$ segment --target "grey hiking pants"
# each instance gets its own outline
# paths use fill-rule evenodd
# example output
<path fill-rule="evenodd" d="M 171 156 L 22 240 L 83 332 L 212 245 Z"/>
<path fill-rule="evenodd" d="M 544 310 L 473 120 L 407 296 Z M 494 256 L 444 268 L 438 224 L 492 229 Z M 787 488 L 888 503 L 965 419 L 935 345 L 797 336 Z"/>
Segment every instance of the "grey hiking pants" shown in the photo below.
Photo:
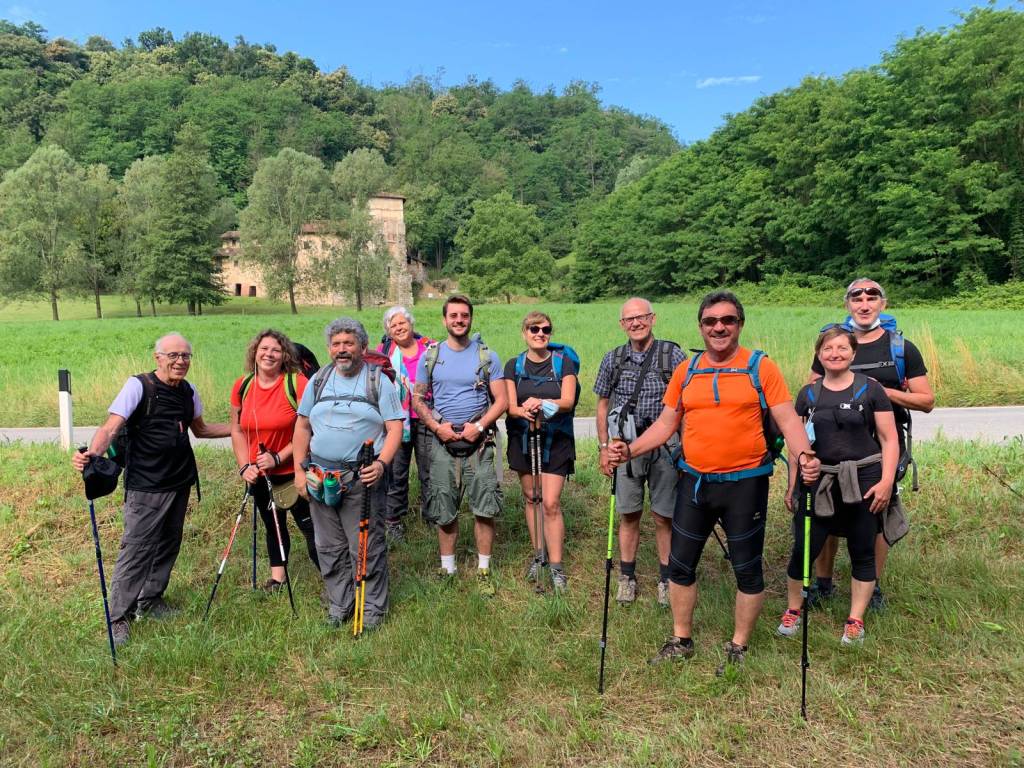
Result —
<path fill-rule="evenodd" d="M 411 465 L 414 453 L 421 491 L 419 495 L 421 510 L 425 503 L 429 481 L 430 453 L 433 434 L 421 423 L 422 419 L 412 419 L 411 424 L 411 440 L 407 443 L 402 443 L 392 462 L 387 491 L 386 519 L 400 519 L 407 514 L 409 506 L 409 487 Z"/>
<path fill-rule="evenodd" d="M 124 530 L 111 582 L 110 611 L 112 621 L 131 617 L 139 603 L 160 597 L 167 587 L 181 544 L 185 517 L 191 485 L 178 490 L 154 492 L 127 490 L 124 508 Z"/>
<path fill-rule="evenodd" d="M 356 479 L 338 507 L 333 508 L 313 499 L 309 500 L 319 562 L 329 601 L 329 617 L 341 620 L 348 620 L 354 612 L 355 598 L 355 572 L 357 563 L 359 525 L 364 493 L 369 492 L 371 500 L 366 575 L 366 592 L 364 622 L 367 627 L 380 623 L 388 610 L 389 580 L 386 545 L 382 518 L 386 488 L 383 478 L 373 488 L 365 489 L 361 482 Z"/>

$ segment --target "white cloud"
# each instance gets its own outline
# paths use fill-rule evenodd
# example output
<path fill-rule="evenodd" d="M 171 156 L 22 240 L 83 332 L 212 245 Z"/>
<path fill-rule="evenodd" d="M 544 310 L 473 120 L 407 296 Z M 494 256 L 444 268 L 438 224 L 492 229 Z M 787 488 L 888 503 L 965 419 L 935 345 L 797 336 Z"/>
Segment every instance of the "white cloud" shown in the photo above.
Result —
<path fill-rule="evenodd" d="M 559 54 L 565 54 L 569 52 L 569 48 L 564 46 L 558 49 Z"/>
<path fill-rule="evenodd" d="M 745 75 L 742 76 L 711 77 L 700 79 L 696 82 L 696 88 L 701 89 L 725 85 L 733 85 L 755 83 L 761 80 L 762 75 Z"/>

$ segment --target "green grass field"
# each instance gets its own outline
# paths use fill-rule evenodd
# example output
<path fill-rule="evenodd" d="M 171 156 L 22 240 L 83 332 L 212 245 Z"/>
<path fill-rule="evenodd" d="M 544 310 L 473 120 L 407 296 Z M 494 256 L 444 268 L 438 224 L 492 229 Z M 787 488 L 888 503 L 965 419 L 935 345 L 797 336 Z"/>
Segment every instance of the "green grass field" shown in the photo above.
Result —
<path fill-rule="evenodd" d="M 241 374 L 247 342 L 262 327 L 275 326 L 323 356 L 323 327 L 339 314 L 356 314 L 348 308 L 304 308 L 298 316 L 282 313 L 282 305 L 255 300 L 233 300 L 203 317 L 188 317 L 178 308 L 160 308 L 172 315 L 134 318 L 134 307 L 112 297 L 107 304 L 128 316 L 99 320 L 90 317 L 91 307 L 87 302 L 64 302 L 67 319 L 56 323 L 46 318 L 45 304 L 7 305 L 0 310 L 0 326 L 7 341 L 0 349 L 0 426 L 53 426 L 57 424 L 56 369 L 71 369 L 77 425 L 98 424 L 126 377 L 152 366 L 151 348 L 156 338 L 172 329 L 186 334 L 194 343 L 196 355 L 189 378 L 198 386 L 207 406 L 207 421 L 227 420 L 230 385 Z M 1019 332 L 1019 312 L 995 310 L 961 311 L 916 308 L 896 311 L 906 335 L 922 349 L 941 406 L 1024 404 L 1024 337 Z M 793 392 L 807 377 L 816 331 L 841 313 L 827 309 L 753 306 L 756 297 L 740 297 L 750 301 L 742 343 L 765 349 L 782 368 Z M 578 414 L 594 414 L 595 399 L 591 389 L 602 355 L 625 339 L 617 323 L 619 303 L 537 305 L 553 316 L 555 339 L 574 345 L 581 355 L 583 392 Z M 519 330 L 527 305 L 484 305 L 477 308 L 474 326 L 503 361 L 525 348 Z M 700 346 L 693 303 L 659 303 L 656 333 L 687 348 Z M 418 330 L 435 338 L 443 332 L 438 302 L 416 306 Z M 380 337 L 382 308 L 358 314 L 375 342 Z"/>
<path fill-rule="evenodd" d="M 908 500 L 914 530 L 892 553 L 885 583 L 892 601 L 887 613 L 869 616 L 867 645 L 853 653 L 839 646 L 849 571 L 841 571 L 841 600 L 810 618 L 809 723 L 799 720 L 799 642 L 772 636 L 783 600 L 783 569 L 791 538 L 778 487 L 773 489 L 766 554 L 767 605 L 741 674 L 714 677 L 731 626 L 732 574 L 712 542 L 702 562 L 694 660 L 653 669 L 644 663 L 670 630 L 669 617 L 653 604 L 656 567 L 648 518 L 639 560 L 641 599 L 630 609 L 611 607 L 606 694 L 596 695 L 607 505 L 606 482 L 593 470 L 595 444 L 581 444 L 580 473 L 566 490 L 568 598 L 537 597 L 521 577 L 529 553 L 518 490 L 509 486 L 495 554 L 500 593 L 490 602 L 474 594 L 468 519 L 460 543 L 461 581 L 449 590 L 429 577 L 436 567 L 436 538 L 419 520 L 410 522 L 411 538 L 392 554 L 392 612 L 383 628 L 358 641 L 324 626 L 317 578 L 299 544 L 291 566 L 300 618 L 291 619 L 286 597 L 255 598 L 248 588 L 248 530 L 242 529 L 207 625 L 201 614 L 241 493 L 228 451 L 201 450 L 204 499 L 191 513 L 168 597 L 185 610 L 173 620 L 139 622 L 115 672 L 109 662 L 86 506 L 65 455 L 52 447 L 6 446 L 0 468 L 0 550 L 4 563 L 0 601 L 0 701 L 0 764 L 7 766 L 713 766 L 742 765 L 1019 766 L 1024 764 L 1024 564 L 1021 502 L 983 470 L 987 466 L 1018 488 L 1024 487 L 1024 443 L 996 447 L 942 441 L 921 445 L 922 490 Z M 116 556 L 120 520 L 117 495 L 97 502 L 108 574 Z M 267 573 L 261 533 L 261 579 Z"/>

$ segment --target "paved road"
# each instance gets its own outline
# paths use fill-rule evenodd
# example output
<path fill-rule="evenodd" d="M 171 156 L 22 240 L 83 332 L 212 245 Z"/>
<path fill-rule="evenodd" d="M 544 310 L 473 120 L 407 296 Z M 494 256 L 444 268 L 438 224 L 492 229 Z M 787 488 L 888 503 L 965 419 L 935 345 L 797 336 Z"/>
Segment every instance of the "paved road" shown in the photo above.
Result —
<path fill-rule="evenodd" d="M 1024 406 L 1001 407 L 939 408 L 928 414 L 914 414 L 914 441 L 925 441 L 933 439 L 941 432 L 946 438 L 961 439 L 975 439 L 987 442 L 1004 442 L 1015 437 L 1024 437 Z M 57 428 L 0 428 L 0 442 L 22 441 L 32 443 L 58 442 Z M 596 437 L 593 417 L 576 418 L 575 425 L 576 435 L 580 437 Z M 90 441 L 96 427 L 75 427 L 75 439 L 79 444 Z M 229 447 L 231 441 L 227 438 L 202 442 L 206 444 Z"/>

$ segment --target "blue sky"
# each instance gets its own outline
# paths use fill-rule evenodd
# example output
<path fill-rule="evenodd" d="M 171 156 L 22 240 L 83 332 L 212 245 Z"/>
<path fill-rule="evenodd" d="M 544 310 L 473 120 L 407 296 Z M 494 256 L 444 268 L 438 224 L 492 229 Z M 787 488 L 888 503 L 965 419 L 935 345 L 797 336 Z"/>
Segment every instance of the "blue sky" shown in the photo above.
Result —
<path fill-rule="evenodd" d="M 971 8 L 971 0 L 955 5 L 955 0 L 799 0 L 641 3 L 592 1 L 588 3 L 524 0 L 514 3 L 391 0 L 387 2 L 226 0 L 113 1 L 25 0 L 3 5 L 2 17 L 19 22 L 31 19 L 43 25 L 51 36 L 64 36 L 81 42 L 94 33 L 116 42 L 161 25 L 180 37 L 187 31 L 209 32 L 232 42 L 236 35 L 311 57 L 325 72 L 344 65 L 360 80 L 374 86 L 404 81 L 415 75 L 440 76 L 443 84 L 461 83 L 468 75 L 491 79 L 503 90 L 520 78 L 536 89 L 561 88 L 573 79 L 599 83 L 603 103 L 662 118 L 683 142 L 705 138 L 721 123 L 723 114 L 743 111 L 758 97 L 798 84 L 805 75 L 835 75 L 874 64 L 901 37 L 958 23 L 958 10 Z M 1005 0 L 997 5 L 1021 8 L 1020 4 Z"/>

